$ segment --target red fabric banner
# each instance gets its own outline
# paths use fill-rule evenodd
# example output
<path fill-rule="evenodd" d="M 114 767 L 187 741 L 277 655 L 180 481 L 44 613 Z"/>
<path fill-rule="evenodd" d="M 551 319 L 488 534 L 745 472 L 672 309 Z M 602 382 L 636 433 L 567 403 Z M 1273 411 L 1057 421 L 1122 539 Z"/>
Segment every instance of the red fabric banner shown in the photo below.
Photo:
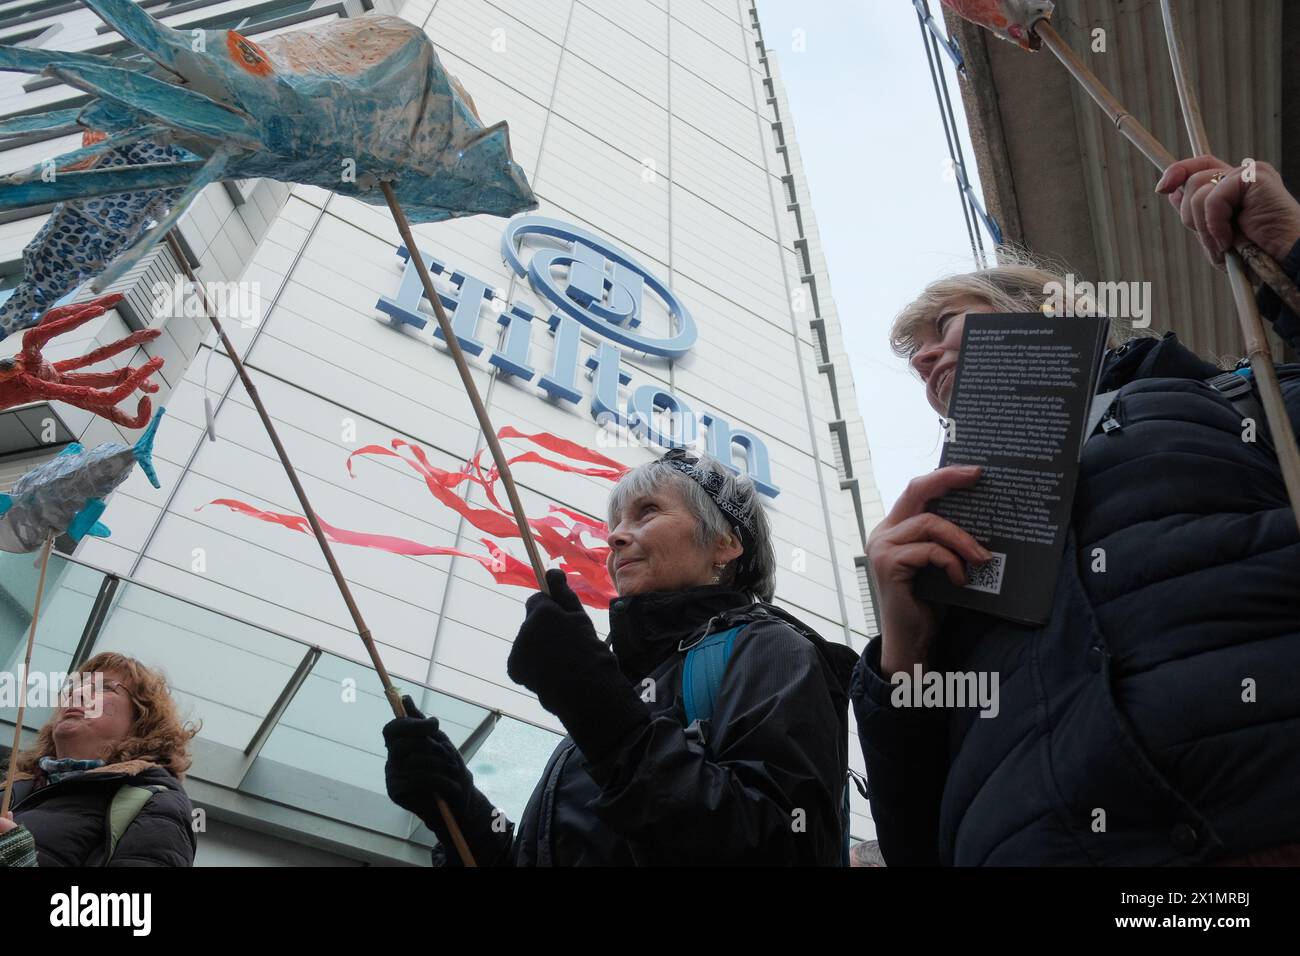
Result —
<path fill-rule="evenodd" d="M 350 477 L 356 478 L 352 460 L 359 457 L 380 456 L 397 458 L 421 476 L 433 497 L 465 518 L 475 528 L 500 538 L 521 537 L 511 509 L 501 505 L 495 493 L 500 474 L 494 466 L 484 469 L 481 463 L 482 448 L 457 472 L 433 466 L 423 448 L 401 439 L 392 439 L 390 448 L 370 444 L 352 452 L 345 463 Z M 609 531 L 603 522 L 559 505 L 549 505 L 550 515 L 526 519 L 538 545 L 566 574 L 570 586 L 585 605 L 606 609 L 617 594 L 605 566 L 610 548 L 602 546 Z M 404 556 L 453 555 L 476 561 L 499 583 L 536 589 L 537 581 L 530 564 L 511 555 L 490 537 L 480 539 L 490 553 L 486 556 L 451 547 L 432 546 L 397 536 L 347 530 L 329 524 L 317 515 L 327 538 L 336 543 L 370 548 Z M 533 463 L 563 471 L 616 481 L 627 471 L 627 467 L 591 449 L 547 433 L 527 434 L 505 425 L 497 437 L 525 439 L 549 450 L 599 467 L 566 464 L 530 451 L 508 459 L 508 463 Z M 240 500 L 222 498 L 210 502 L 255 519 L 277 524 L 290 530 L 312 534 L 305 516 L 263 510 Z M 466 481 L 482 487 L 492 507 L 473 507 L 455 489 Z M 584 544 L 583 534 L 599 540 L 599 544 Z"/>

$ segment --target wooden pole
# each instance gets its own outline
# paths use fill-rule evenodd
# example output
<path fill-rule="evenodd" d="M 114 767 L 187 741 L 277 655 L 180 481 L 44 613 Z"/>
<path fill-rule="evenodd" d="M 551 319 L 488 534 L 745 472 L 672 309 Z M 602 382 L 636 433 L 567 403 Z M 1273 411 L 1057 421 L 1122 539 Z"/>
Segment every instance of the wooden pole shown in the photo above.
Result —
<path fill-rule="evenodd" d="M 1241 257 L 1234 248 L 1225 253 L 1225 263 L 1252 371 L 1256 379 L 1294 516 L 1300 524 L 1300 452 L 1281 394 L 1273 361 L 1254 294 Z M 1199 155 L 1213 155 L 1197 97 L 1181 42 L 1171 0 L 1161 0 L 1161 11 L 1176 84 L 1185 122 L 1194 152 Z"/>
<path fill-rule="evenodd" d="M 14 780 L 21 743 L 31 659 L 46 577 L 46 573 L 54 539 L 52 534 L 46 538 L 41 555 L 40 571 L 32 616 L 26 648 L 22 683 L 19 689 L 19 703 L 15 726 L 13 743 L 6 776 L 6 786 L 3 799 L 0 803 L 0 818 L 9 812 L 14 785 Z"/>
<path fill-rule="evenodd" d="M 424 288 L 425 295 L 431 303 L 439 326 L 475 412 L 481 430 L 487 442 L 499 474 L 502 479 L 540 590 L 548 594 L 544 565 L 529 526 L 504 452 L 471 375 L 467 361 L 417 247 L 407 219 L 388 182 L 381 182 L 380 186 L 410 256 L 410 261 L 414 263 Z"/>
<path fill-rule="evenodd" d="M 1163 173 L 1176 159 L 1118 100 L 1045 19 L 1034 25 L 1034 31 L 1105 113 L 1119 131 L 1132 143 Z M 1251 241 L 1241 237 L 1236 244 L 1236 250 L 1263 282 L 1273 289 L 1292 312 L 1300 316 L 1300 292 L 1278 263 Z M 1209 150 L 1195 147 L 1197 155 L 1208 154 Z M 1180 98 L 1183 90 L 1183 81 L 1179 80 Z"/>
<path fill-rule="evenodd" d="M 391 680 L 382 661 L 369 629 L 364 620 L 322 528 L 260 396 L 245 367 L 209 302 L 202 284 L 198 279 L 174 235 L 167 233 L 167 242 L 190 282 L 194 285 L 204 311 L 221 341 L 259 415 L 296 495 L 383 687 L 385 695 L 396 717 L 406 716 L 400 693 Z M 437 806 L 464 865 L 472 867 L 476 864 L 460 829 L 450 809 L 441 797 L 437 797 Z"/>

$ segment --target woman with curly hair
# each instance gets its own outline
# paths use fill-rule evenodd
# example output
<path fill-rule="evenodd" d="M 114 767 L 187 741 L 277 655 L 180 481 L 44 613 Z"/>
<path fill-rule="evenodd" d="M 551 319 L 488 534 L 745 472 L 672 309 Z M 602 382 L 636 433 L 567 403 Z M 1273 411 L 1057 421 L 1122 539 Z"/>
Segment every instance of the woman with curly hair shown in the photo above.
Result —
<path fill-rule="evenodd" d="M 40 731 L 34 747 L 20 754 L 12 785 L 11 813 L 0 819 L 0 836 L 10 835 L 5 846 L 21 845 L 9 832 L 22 827 L 33 837 L 36 862 L 41 866 L 192 866 L 196 845 L 191 823 L 191 803 L 180 782 L 191 764 L 188 744 L 198 729 L 182 722 L 163 675 L 128 656 L 104 651 L 88 660 L 70 680 L 52 717 Z M 12 865 L 33 865 L 29 859 L 10 861 Z"/>

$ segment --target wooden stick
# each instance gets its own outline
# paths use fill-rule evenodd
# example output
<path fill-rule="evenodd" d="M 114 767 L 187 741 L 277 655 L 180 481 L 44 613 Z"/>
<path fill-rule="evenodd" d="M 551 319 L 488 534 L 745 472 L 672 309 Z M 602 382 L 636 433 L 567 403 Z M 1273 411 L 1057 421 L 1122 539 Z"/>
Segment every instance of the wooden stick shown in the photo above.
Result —
<path fill-rule="evenodd" d="M 1175 162 L 1175 158 L 1123 105 L 1109 90 L 1046 20 L 1041 20 L 1034 24 L 1033 30 L 1106 114 L 1120 132 L 1136 146 L 1162 171 Z"/>
<path fill-rule="evenodd" d="M 499 474 L 502 479 L 540 590 L 549 595 L 543 562 L 527 521 L 506 457 L 471 375 L 467 361 L 417 246 L 408 221 L 388 182 L 381 182 L 380 185 L 405 245 L 423 284 L 425 295 L 432 304 L 437 321 L 477 417 L 480 428 L 487 442 Z"/>
<path fill-rule="evenodd" d="M 169 232 L 166 238 L 171 250 L 198 294 L 204 311 L 221 341 L 260 417 L 308 521 L 383 687 L 385 695 L 396 717 L 406 716 L 400 693 L 391 680 L 382 661 L 369 629 L 364 620 L 322 528 L 260 396 L 245 367 L 208 300 L 203 285 L 198 279 L 174 235 Z M 438 796 L 437 806 L 464 865 L 470 867 L 476 864 L 453 814 L 443 799 Z"/>
<path fill-rule="evenodd" d="M 52 534 L 47 537 L 42 550 L 38 584 L 26 648 L 22 683 L 19 690 L 20 695 L 15 727 L 13 745 L 9 759 L 4 796 L 0 804 L 0 818 L 9 812 L 14 785 L 14 780 L 21 743 L 29 674 L 34 642 L 46 577 L 46 573 L 54 539 Z"/>
<path fill-rule="evenodd" d="M 1281 393 L 1257 304 L 1241 256 L 1233 249 L 1225 253 L 1225 263 L 1252 371 L 1256 379 L 1294 516 L 1300 525 L 1300 452 Z M 1199 155 L 1213 155 L 1180 37 L 1171 0 L 1161 0 L 1161 11 L 1176 84 L 1185 122 L 1194 151 Z"/>
<path fill-rule="evenodd" d="M 1034 31 L 1105 113 L 1119 131 L 1132 143 L 1162 172 L 1176 161 L 1172 153 L 1132 115 L 1060 36 L 1046 19 L 1034 24 Z M 1250 240 L 1241 237 L 1234 246 L 1259 278 L 1273 289 L 1292 312 L 1300 316 L 1300 291 L 1275 260 Z M 1208 150 L 1196 146 L 1195 151 L 1198 155 L 1207 154 Z M 1181 79 L 1179 83 L 1180 97 L 1183 89 Z"/>

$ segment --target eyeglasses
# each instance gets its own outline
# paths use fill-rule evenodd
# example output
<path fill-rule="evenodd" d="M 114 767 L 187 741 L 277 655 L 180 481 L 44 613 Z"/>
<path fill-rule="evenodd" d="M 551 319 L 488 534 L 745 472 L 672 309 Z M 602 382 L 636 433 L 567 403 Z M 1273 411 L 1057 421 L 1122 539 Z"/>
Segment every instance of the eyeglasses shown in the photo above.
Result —
<path fill-rule="evenodd" d="M 80 689 L 83 695 L 95 695 L 101 687 L 103 691 L 129 697 L 131 693 L 123 681 L 116 681 L 96 680 L 96 674 L 84 674 L 76 678 L 67 678 L 60 687 L 60 699 L 69 699 L 74 690 Z"/>

